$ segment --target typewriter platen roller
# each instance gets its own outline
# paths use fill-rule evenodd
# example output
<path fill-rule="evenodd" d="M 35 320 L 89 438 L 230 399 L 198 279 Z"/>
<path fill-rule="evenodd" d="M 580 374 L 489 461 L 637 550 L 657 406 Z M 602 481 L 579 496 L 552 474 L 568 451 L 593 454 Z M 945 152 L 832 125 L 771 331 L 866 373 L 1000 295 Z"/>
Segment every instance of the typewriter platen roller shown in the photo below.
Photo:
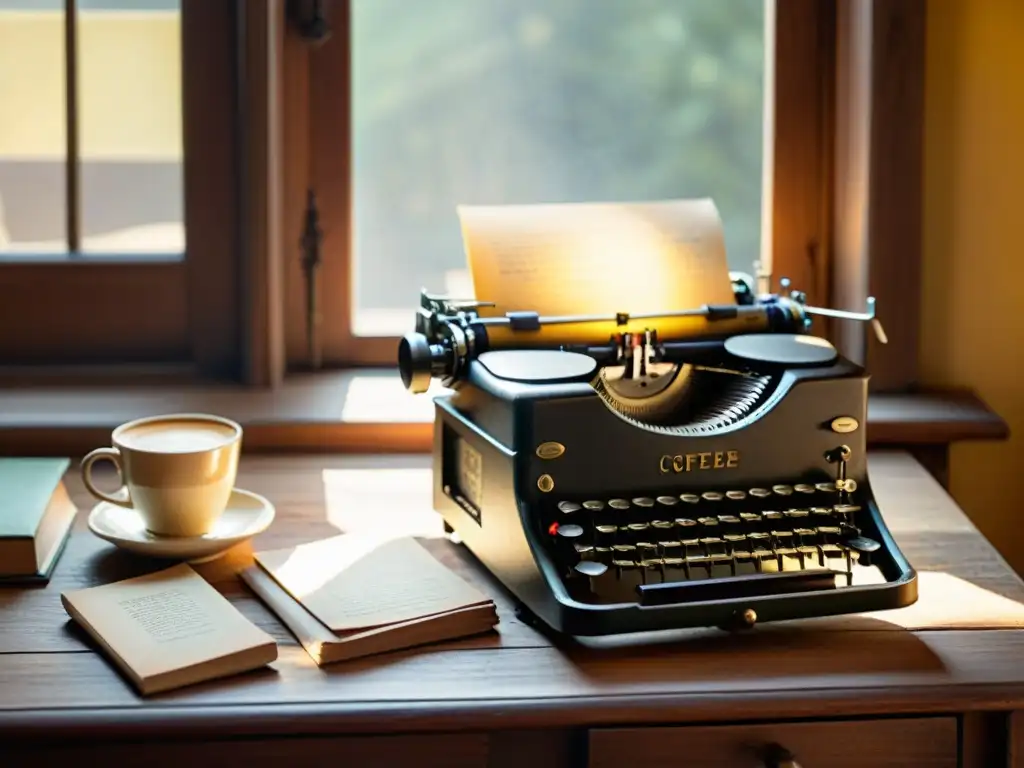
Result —
<path fill-rule="evenodd" d="M 422 295 L 416 331 L 402 340 L 398 359 L 405 386 L 419 392 L 436 378 L 454 390 L 435 399 L 434 504 L 448 526 L 531 614 L 558 632 L 584 636 L 699 626 L 742 627 L 760 622 L 897 608 L 916 601 L 916 576 L 887 529 L 867 476 L 865 430 L 868 376 L 864 369 L 839 355 L 828 341 L 806 334 L 814 313 L 873 323 L 873 302 L 860 314 L 806 307 L 801 294 L 755 297 L 737 281 L 735 305 L 636 316 L 540 318 L 525 312 L 481 319 L 472 305 Z"/>

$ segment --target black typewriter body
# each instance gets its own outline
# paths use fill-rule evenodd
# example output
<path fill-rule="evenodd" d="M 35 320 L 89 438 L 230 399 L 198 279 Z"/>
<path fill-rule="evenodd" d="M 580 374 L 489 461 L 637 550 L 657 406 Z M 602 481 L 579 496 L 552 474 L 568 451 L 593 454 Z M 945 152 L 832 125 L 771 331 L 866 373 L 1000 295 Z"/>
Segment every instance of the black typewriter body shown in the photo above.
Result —
<path fill-rule="evenodd" d="M 704 626 L 740 628 L 763 622 L 898 608 L 916 601 L 916 576 L 887 529 L 867 475 L 865 433 L 868 377 L 863 368 L 839 356 L 822 365 L 737 364 L 726 356 L 720 364 L 694 371 L 704 391 L 686 417 L 673 424 L 650 424 L 616 410 L 584 363 L 575 376 L 560 369 L 547 376 L 550 355 L 576 355 L 572 352 L 518 350 L 486 352 L 469 361 L 453 393 L 435 399 L 433 503 L 448 527 L 531 615 L 555 631 L 578 637 Z"/>

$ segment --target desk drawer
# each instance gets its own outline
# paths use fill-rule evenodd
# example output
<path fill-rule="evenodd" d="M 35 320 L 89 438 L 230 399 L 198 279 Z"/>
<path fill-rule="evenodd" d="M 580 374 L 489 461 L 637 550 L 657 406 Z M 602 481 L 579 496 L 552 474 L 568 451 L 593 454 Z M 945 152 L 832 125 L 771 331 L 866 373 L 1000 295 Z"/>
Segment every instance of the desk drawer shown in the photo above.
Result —
<path fill-rule="evenodd" d="M 767 764 L 760 755 L 767 746 L 775 744 L 789 751 L 799 768 L 958 768 L 957 720 L 953 717 L 865 720 L 809 723 L 692 727 L 652 727 L 591 730 L 589 737 L 589 768 L 620 768 L 637 764 L 647 768 L 758 768 Z"/>
<path fill-rule="evenodd" d="M 241 739 L 229 741 L 195 741 L 89 744 L 76 746 L 0 747 L 0 767 L 5 768 L 38 768 L 51 765 L 72 768 L 77 766 L 104 765 L 119 768 L 224 768 L 234 766 L 242 768 L 304 768 L 308 766 L 336 766 L 340 768 L 375 768 L 379 766 L 406 766 L 410 768 L 488 768 L 488 738 L 486 734 L 439 734 L 433 735 L 326 737 L 300 737 L 273 739 Z"/>

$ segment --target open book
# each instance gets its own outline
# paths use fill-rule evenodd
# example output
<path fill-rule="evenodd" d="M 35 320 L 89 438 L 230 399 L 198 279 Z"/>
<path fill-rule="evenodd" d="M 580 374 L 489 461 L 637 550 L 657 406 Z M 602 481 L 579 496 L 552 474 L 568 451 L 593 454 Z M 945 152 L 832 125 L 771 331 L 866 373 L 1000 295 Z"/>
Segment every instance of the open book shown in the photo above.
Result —
<path fill-rule="evenodd" d="M 222 595 L 186 563 L 157 572 L 105 585 L 66 592 L 60 596 L 68 614 L 92 636 L 106 654 L 142 694 L 150 694 L 256 669 L 277 660 L 277 645 L 273 638 L 246 618 Z"/>
<path fill-rule="evenodd" d="M 372 536 L 347 534 L 289 548 L 255 553 L 256 565 L 242 572 L 242 578 L 282 621 L 318 665 L 479 634 L 492 630 L 499 621 L 493 601 L 441 564 L 413 538 L 388 539 Z"/>

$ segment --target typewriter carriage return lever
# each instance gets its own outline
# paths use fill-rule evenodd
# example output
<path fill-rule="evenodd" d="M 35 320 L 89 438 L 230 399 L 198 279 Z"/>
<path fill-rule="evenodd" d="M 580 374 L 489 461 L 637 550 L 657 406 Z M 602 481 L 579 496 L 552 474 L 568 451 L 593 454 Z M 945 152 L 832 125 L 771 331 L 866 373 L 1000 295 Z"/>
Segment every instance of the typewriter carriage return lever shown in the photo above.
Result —
<path fill-rule="evenodd" d="M 916 601 L 916 574 L 890 535 L 866 473 L 867 372 L 824 341 L 807 333 L 814 315 L 871 323 L 881 342 L 886 341 L 870 297 L 863 313 L 810 307 L 801 292 L 755 296 L 734 278 L 735 304 L 632 314 L 545 317 L 526 310 L 481 317 L 483 303 L 422 294 L 414 332 L 401 339 L 398 354 L 402 382 L 412 392 L 424 392 L 435 378 L 452 391 L 435 399 L 433 504 L 447 525 L 538 623 L 572 635 L 599 635 L 694 626 L 749 627 L 759 622 L 896 608 Z"/>

